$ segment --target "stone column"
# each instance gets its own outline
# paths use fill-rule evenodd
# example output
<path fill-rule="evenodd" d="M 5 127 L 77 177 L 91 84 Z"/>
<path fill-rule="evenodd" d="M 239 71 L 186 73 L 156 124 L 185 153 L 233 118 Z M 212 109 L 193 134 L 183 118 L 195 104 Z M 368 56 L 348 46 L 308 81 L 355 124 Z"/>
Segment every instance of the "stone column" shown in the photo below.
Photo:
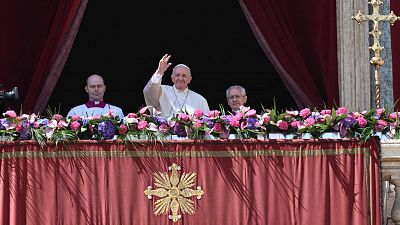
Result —
<path fill-rule="evenodd" d="M 356 0 L 350 1 L 336 0 L 337 20 L 337 32 L 338 62 L 339 90 L 340 102 L 340 106 L 345 106 L 353 111 L 358 111 L 369 110 L 371 107 L 371 82 L 373 81 L 371 73 L 371 67 L 369 62 L 370 56 L 368 46 L 369 48 L 369 42 L 368 31 L 369 27 L 367 22 L 365 22 L 360 25 L 350 18 L 353 16 L 360 10 L 364 14 L 368 13 L 368 0 Z"/>
<path fill-rule="evenodd" d="M 380 38 L 381 42 L 381 46 L 385 48 L 381 53 L 381 57 L 384 59 L 385 63 L 380 69 L 380 75 L 381 89 L 380 87 L 381 95 L 381 107 L 386 107 L 391 108 L 394 103 L 393 91 L 392 64 L 392 51 L 391 47 L 390 24 L 387 20 L 380 23 L 379 29 L 381 30 L 382 34 Z M 379 7 L 382 9 L 380 10 L 380 14 L 387 15 L 390 13 L 390 0 L 383 0 L 383 4 Z M 372 99 L 374 99 L 375 93 L 375 87 L 373 83 L 371 88 Z M 371 34 L 370 37 L 370 45 L 372 45 L 373 41 Z M 370 30 L 372 30 L 372 23 L 369 23 Z M 372 51 L 369 52 L 371 57 L 374 55 Z M 371 6 L 368 14 L 372 13 Z M 374 70 L 374 66 L 370 69 Z M 399 21 L 395 22 L 398 23 Z"/>
<path fill-rule="evenodd" d="M 373 45 L 373 37 L 368 33 L 372 28 L 372 22 L 364 22 L 360 24 L 350 18 L 359 11 L 363 14 L 372 14 L 372 7 L 367 0 L 341 1 L 336 0 L 337 12 L 337 35 L 338 57 L 339 92 L 340 100 L 340 105 L 348 107 L 351 111 L 359 111 L 368 110 L 372 107 L 375 107 L 375 85 L 374 76 L 375 66 L 371 65 L 369 62 L 374 53 L 368 47 Z M 385 62 L 380 68 L 380 77 L 381 107 L 393 107 L 392 61 L 390 31 L 390 24 L 387 20 L 380 23 L 379 29 L 383 32 L 380 38 L 381 45 L 385 49 L 380 53 Z M 390 13 L 390 0 L 383 0 L 383 4 L 380 7 L 380 14 L 387 15 Z"/>

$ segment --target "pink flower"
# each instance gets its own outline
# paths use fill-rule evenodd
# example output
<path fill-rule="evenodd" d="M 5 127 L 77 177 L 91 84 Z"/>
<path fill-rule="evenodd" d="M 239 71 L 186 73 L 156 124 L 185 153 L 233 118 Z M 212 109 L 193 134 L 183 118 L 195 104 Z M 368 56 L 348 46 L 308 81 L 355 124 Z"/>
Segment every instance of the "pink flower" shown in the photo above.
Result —
<path fill-rule="evenodd" d="M 146 106 L 142 108 L 139 110 L 139 112 L 140 114 L 145 115 L 149 115 L 150 111 L 150 109 L 148 109 L 152 106 Z"/>
<path fill-rule="evenodd" d="M 127 118 L 138 118 L 137 114 L 131 113 L 130 112 L 127 116 Z"/>
<path fill-rule="evenodd" d="M 125 134 L 127 132 L 128 128 L 125 124 L 122 124 L 118 129 L 119 134 Z"/>
<path fill-rule="evenodd" d="M 378 120 L 378 122 L 375 126 L 375 130 L 377 131 L 381 131 L 385 129 L 387 125 L 387 122 L 383 120 Z"/>
<path fill-rule="evenodd" d="M 216 132 L 222 132 L 222 127 L 221 123 L 215 123 L 213 128 L 212 129 Z"/>
<path fill-rule="evenodd" d="M 381 117 L 382 113 L 386 110 L 383 108 L 378 108 L 376 111 L 376 115 L 379 117 Z"/>
<path fill-rule="evenodd" d="M 305 108 L 300 111 L 300 115 L 301 117 L 305 118 L 311 114 L 311 110 L 309 108 Z"/>
<path fill-rule="evenodd" d="M 194 112 L 194 116 L 197 118 L 199 118 L 203 116 L 204 114 L 202 110 L 200 109 L 195 109 Z"/>
<path fill-rule="evenodd" d="M 81 126 L 79 122 L 75 121 L 74 120 L 71 124 L 70 122 L 70 128 L 75 131 L 77 131 L 80 127 Z"/>
<path fill-rule="evenodd" d="M 400 113 L 398 112 L 394 112 L 390 114 L 389 117 L 389 118 L 394 119 L 398 119 L 396 118 L 400 117 Z"/>
<path fill-rule="evenodd" d="M 114 112 L 112 110 L 108 110 L 108 113 L 107 113 L 103 116 L 110 117 L 114 116 Z"/>
<path fill-rule="evenodd" d="M 37 120 L 38 116 L 34 113 L 32 113 L 29 117 L 29 123 L 33 123 Z"/>
<path fill-rule="evenodd" d="M 167 133 L 169 128 L 168 129 L 168 125 L 166 124 L 161 124 L 158 129 L 159 129 L 160 132 Z"/>
<path fill-rule="evenodd" d="M 307 127 L 309 127 L 315 124 L 315 119 L 313 118 L 308 118 L 304 121 L 304 125 Z"/>
<path fill-rule="evenodd" d="M 256 110 L 252 109 L 248 110 L 245 114 L 245 117 L 249 117 L 256 116 Z"/>
<path fill-rule="evenodd" d="M 211 118 L 215 118 L 219 116 L 220 112 L 221 111 L 215 110 L 211 110 L 213 111 L 208 112 L 208 117 Z"/>
<path fill-rule="evenodd" d="M 304 122 L 304 126 L 309 127 L 310 127 L 315 124 L 315 122 L 314 118 L 307 118 Z"/>
<path fill-rule="evenodd" d="M 270 116 L 265 114 L 263 121 L 263 124 L 269 124 L 271 118 L 270 117 Z"/>
<path fill-rule="evenodd" d="M 10 110 L 9 110 L 4 113 L 2 114 L 5 116 L 12 118 L 16 118 L 17 116 L 15 112 L 16 111 Z"/>
<path fill-rule="evenodd" d="M 177 122 L 173 120 L 171 121 L 170 121 L 169 125 L 171 126 L 169 127 L 174 127 L 175 126 Z"/>
<path fill-rule="evenodd" d="M 336 110 L 336 114 L 339 116 L 345 114 L 347 114 L 347 109 L 345 107 L 341 107 Z"/>
<path fill-rule="evenodd" d="M 59 128 L 68 127 L 68 125 L 64 120 L 60 120 L 57 124 L 58 129 Z"/>
<path fill-rule="evenodd" d="M 290 123 L 290 126 L 294 128 L 297 128 L 298 124 L 298 121 L 294 120 L 293 119 Z"/>
<path fill-rule="evenodd" d="M 330 115 L 331 114 L 331 110 L 330 110 L 324 109 L 326 110 L 321 110 L 320 114 L 323 115 Z"/>
<path fill-rule="evenodd" d="M 16 127 L 16 131 L 19 132 L 21 131 L 23 127 L 22 124 L 18 124 Z"/>
<path fill-rule="evenodd" d="M 240 126 L 242 130 L 246 128 L 247 124 L 246 121 L 244 121 L 240 123 Z"/>
<path fill-rule="evenodd" d="M 89 119 L 96 120 L 101 118 L 101 116 L 99 115 L 95 115 L 91 117 L 89 117 Z"/>
<path fill-rule="evenodd" d="M 76 121 L 80 119 L 80 116 L 78 115 L 74 115 L 70 118 L 72 118 L 72 121 Z"/>
<path fill-rule="evenodd" d="M 125 118 L 125 122 L 128 124 L 138 123 L 139 122 L 137 118 L 135 117 L 130 117 L 126 116 Z"/>
<path fill-rule="evenodd" d="M 40 124 L 38 122 L 34 122 L 33 125 L 34 128 L 39 128 Z"/>
<path fill-rule="evenodd" d="M 287 115 L 290 115 L 288 117 L 292 116 L 296 116 L 300 114 L 299 113 L 297 110 L 293 111 L 287 111 L 289 110 L 286 111 Z"/>
<path fill-rule="evenodd" d="M 325 114 L 324 116 L 323 114 L 324 121 L 328 119 L 332 120 L 332 116 L 329 114 Z"/>
<path fill-rule="evenodd" d="M 156 132 L 158 131 L 158 129 L 157 125 L 153 123 L 150 123 L 148 124 L 149 126 L 148 130 Z"/>
<path fill-rule="evenodd" d="M 53 120 L 48 121 L 47 127 L 52 128 L 56 128 L 57 126 L 57 121 L 52 119 Z"/>
<path fill-rule="evenodd" d="M 237 120 L 241 120 L 243 117 L 244 116 L 240 113 L 238 113 L 234 116 L 232 117 Z"/>
<path fill-rule="evenodd" d="M 55 114 L 52 116 L 52 120 L 53 119 L 57 121 L 59 121 L 63 119 L 63 116 L 59 114 Z"/>
<path fill-rule="evenodd" d="M 197 120 L 196 118 L 191 115 L 188 115 L 188 120 L 193 122 Z"/>
<path fill-rule="evenodd" d="M 287 130 L 288 128 L 288 122 L 286 121 L 278 120 L 277 123 L 277 127 L 282 130 Z"/>
<path fill-rule="evenodd" d="M 235 127 L 239 127 L 240 125 L 240 120 L 239 120 L 234 117 L 233 117 L 231 121 L 230 122 L 230 126 Z"/>
<path fill-rule="evenodd" d="M 360 114 L 362 113 L 357 112 L 353 112 L 352 115 L 352 117 L 356 118 L 364 115 Z"/>
<path fill-rule="evenodd" d="M 365 127 L 367 125 L 367 121 L 364 117 L 360 116 L 361 117 L 357 117 L 356 119 L 360 127 Z"/>
<path fill-rule="evenodd" d="M 203 126 L 202 125 L 201 122 L 197 121 L 193 124 L 194 129 L 195 128 L 199 128 Z"/>
<path fill-rule="evenodd" d="M 187 114 L 181 113 L 179 115 L 178 113 L 178 118 L 179 120 L 188 121 L 189 117 Z"/>
<path fill-rule="evenodd" d="M 145 129 L 146 128 L 148 123 L 146 122 L 148 121 L 141 120 L 138 124 L 138 129 L 141 130 Z"/>

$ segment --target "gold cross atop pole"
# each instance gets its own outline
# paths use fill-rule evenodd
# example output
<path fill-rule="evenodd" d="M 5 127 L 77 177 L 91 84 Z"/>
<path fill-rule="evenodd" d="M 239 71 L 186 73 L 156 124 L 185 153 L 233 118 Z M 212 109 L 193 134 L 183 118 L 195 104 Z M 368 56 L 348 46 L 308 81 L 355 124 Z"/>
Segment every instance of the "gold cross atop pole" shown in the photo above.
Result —
<path fill-rule="evenodd" d="M 384 65 L 384 61 L 381 56 L 381 52 L 384 48 L 380 44 L 380 37 L 382 33 L 379 29 L 379 23 L 382 21 L 389 21 L 392 26 L 396 20 L 400 20 L 400 17 L 396 16 L 393 11 L 388 15 L 379 15 L 379 6 L 384 3 L 379 0 L 372 0 L 368 3 L 373 6 L 373 11 L 372 15 L 363 15 L 360 10 L 356 15 L 351 17 L 351 19 L 356 20 L 360 24 L 365 21 L 373 21 L 373 30 L 369 32 L 374 38 L 374 45 L 368 48 L 374 52 L 374 57 L 371 58 L 370 63 L 375 65 L 375 91 L 376 91 L 375 95 L 375 99 L 376 107 L 379 108 L 380 106 L 380 76 L 379 72 L 380 66 Z"/>

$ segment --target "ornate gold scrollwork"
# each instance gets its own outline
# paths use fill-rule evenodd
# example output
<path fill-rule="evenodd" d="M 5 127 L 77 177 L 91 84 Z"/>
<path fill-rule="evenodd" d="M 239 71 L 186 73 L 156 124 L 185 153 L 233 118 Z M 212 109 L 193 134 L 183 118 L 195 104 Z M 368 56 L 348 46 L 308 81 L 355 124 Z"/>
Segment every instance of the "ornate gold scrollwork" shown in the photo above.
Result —
<path fill-rule="evenodd" d="M 154 174 L 155 186 L 159 188 L 153 190 L 150 185 L 144 192 L 150 200 L 152 196 L 156 196 L 160 198 L 155 202 L 154 215 L 168 214 L 170 210 L 173 213 L 168 216 L 174 222 L 178 221 L 181 217 L 179 211 L 183 214 L 195 214 L 194 206 L 194 202 L 190 198 L 196 195 L 199 200 L 204 193 L 204 191 L 198 186 L 196 190 L 190 188 L 195 184 L 196 172 L 188 173 L 183 173 L 181 176 L 178 172 L 181 167 L 174 163 L 168 169 L 172 171 L 171 177 L 166 173 L 159 172 Z"/>

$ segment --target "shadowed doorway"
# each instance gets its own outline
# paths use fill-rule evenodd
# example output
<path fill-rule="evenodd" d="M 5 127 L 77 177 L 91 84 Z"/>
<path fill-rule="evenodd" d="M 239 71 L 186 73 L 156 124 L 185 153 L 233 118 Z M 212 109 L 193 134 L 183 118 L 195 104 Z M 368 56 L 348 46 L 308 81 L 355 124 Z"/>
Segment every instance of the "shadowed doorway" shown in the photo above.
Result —
<path fill-rule="evenodd" d="M 237 84 L 246 87 L 248 98 L 248 105 L 260 111 L 262 105 L 267 108 L 271 108 L 275 97 L 278 109 L 295 108 L 295 103 L 273 67 L 258 44 L 237 1 L 219 1 L 208 4 L 201 3 L 172 1 L 166 2 L 147 2 L 118 4 L 98 1 L 89 1 L 79 30 L 71 52 L 55 89 L 48 103 L 51 108 L 60 108 L 60 113 L 66 115 L 70 107 L 87 102 L 87 95 L 84 89 L 86 77 L 91 74 L 100 74 L 105 78 L 107 89 L 105 96 L 105 101 L 121 107 L 125 114 L 136 111 L 145 104 L 142 91 L 144 86 L 156 69 L 161 56 L 167 53 L 172 55 L 171 62 L 175 65 L 179 63 L 187 64 L 191 68 L 193 79 L 189 87 L 193 90 L 203 95 L 208 101 L 210 109 L 219 109 L 218 103 L 226 106 L 225 91 L 227 87 Z M 167 72 L 163 84 L 171 84 L 170 75 L 171 67 Z"/>

